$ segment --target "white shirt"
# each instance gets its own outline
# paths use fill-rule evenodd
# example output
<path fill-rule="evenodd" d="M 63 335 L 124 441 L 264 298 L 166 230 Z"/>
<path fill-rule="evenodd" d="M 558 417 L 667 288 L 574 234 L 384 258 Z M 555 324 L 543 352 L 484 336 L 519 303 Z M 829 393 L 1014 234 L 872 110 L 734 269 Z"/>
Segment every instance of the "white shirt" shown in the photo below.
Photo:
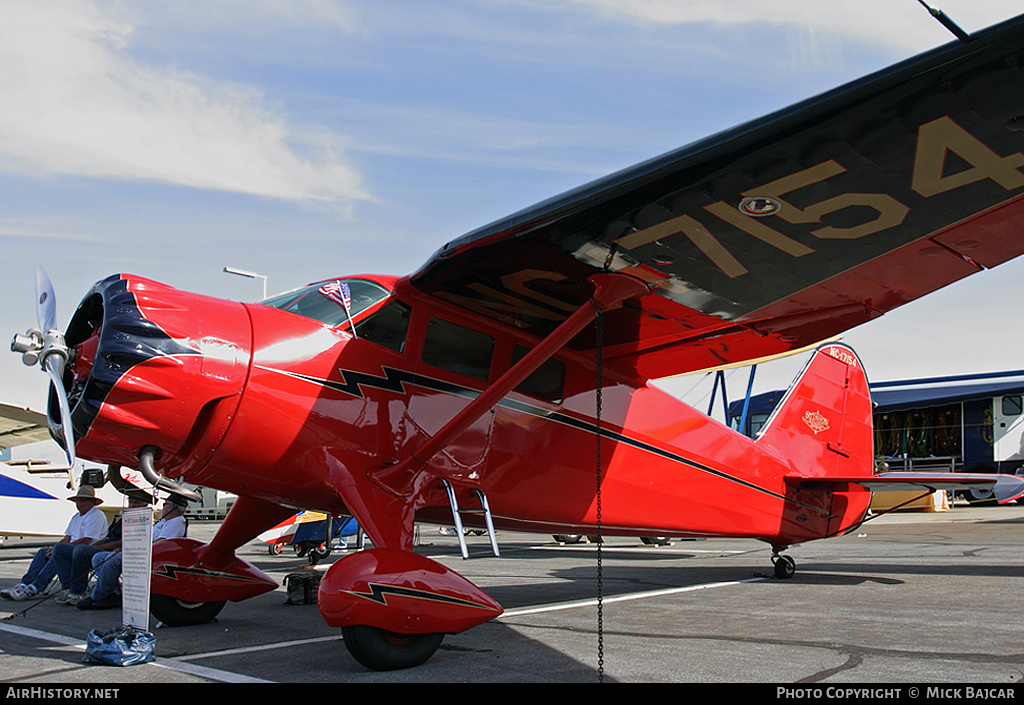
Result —
<path fill-rule="evenodd" d="M 106 516 L 97 506 L 93 506 L 90 510 L 83 515 L 77 512 L 72 517 L 65 531 L 71 542 L 77 541 L 83 538 L 88 538 L 92 542 L 105 538 L 108 528 L 108 524 Z"/>
<path fill-rule="evenodd" d="M 185 533 L 187 524 L 184 516 L 178 516 L 170 519 L 161 519 L 153 526 L 153 542 L 162 539 L 183 537 Z"/>

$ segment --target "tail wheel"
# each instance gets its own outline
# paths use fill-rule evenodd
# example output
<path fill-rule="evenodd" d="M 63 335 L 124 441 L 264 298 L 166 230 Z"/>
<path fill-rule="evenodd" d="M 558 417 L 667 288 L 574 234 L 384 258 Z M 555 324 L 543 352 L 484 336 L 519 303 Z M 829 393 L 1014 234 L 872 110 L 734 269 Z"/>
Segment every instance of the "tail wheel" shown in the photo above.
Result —
<path fill-rule="evenodd" d="M 412 634 L 401 634 L 365 625 L 352 625 L 341 628 L 345 645 L 351 655 L 362 665 L 372 670 L 379 671 L 395 670 L 418 666 L 430 658 L 439 647 L 444 637 L 444 633 Z"/>
<path fill-rule="evenodd" d="M 780 579 L 787 579 L 792 578 L 796 569 L 795 562 L 789 555 L 776 555 L 772 557 L 775 576 Z"/>
<path fill-rule="evenodd" d="M 188 602 L 166 595 L 152 594 L 150 601 L 150 611 L 159 621 L 168 626 L 174 627 L 181 626 L 190 626 L 212 622 L 225 605 L 227 601 L 205 602 Z"/>

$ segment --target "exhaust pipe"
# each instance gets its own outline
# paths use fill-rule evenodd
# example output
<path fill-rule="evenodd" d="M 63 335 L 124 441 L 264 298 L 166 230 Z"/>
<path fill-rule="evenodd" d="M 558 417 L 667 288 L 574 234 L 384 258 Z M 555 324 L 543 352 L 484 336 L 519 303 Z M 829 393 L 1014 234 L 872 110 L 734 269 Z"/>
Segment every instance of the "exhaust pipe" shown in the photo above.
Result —
<path fill-rule="evenodd" d="M 154 486 L 164 490 L 181 496 L 191 501 L 201 501 L 201 495 L 177 483 L 166 478 L 157 472 L 155 466 L 155 458 L 159 450 L 156 446 L 147 445 L 142 448 L 139 458 L 139 469 L 142 475 Z"/>

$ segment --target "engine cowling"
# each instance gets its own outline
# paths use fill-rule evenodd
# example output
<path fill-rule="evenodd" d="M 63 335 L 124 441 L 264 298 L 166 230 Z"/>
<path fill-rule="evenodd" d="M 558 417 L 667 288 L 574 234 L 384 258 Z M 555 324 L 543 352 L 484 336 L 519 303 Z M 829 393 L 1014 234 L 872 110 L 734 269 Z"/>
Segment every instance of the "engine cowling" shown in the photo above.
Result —
<path fill-rule="evenodd" d="M 205 464 L 228 428 L 243 390 L 251 359 L 251 326 L 245 307 L 239 303 L 186 292 L 142 277 L 119 273 L 97 283 L 82 300 L 67 329 L 66 340 L 72 358 L 64 374 L 78 454 L 97 462 L 135 467 L 141 448 L 148 445 L 158 447 L 163 466 L 173 467 L 175 476 L 186 475 Z M 51 416 L 59 413 L 55 398 L 48 403 Z"/>

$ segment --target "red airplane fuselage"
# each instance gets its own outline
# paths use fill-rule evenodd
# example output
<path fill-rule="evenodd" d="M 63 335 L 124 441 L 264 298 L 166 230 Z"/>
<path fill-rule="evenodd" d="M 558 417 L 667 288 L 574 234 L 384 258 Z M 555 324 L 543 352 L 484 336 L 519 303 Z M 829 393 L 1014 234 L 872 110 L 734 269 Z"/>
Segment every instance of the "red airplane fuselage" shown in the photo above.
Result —
<path fill-rule="evenodd" d="M 353 316 L 358 337 L 351 335 L 348 319 L 337 325 L 266 305 L 237 303 L 189 294 L 132 275 L 101 281 L 82 305 L 98 329 L 77 316 L 69 328 L 69 345 L 81 349 L 69 388 L 81 390 L 74 413 L 78 454 L 98 462 L 134 466 L 144 445 L 159 448 L 158 466 L 165 475 L 284 506 L 355 515 L 377 546 L 409 549 L 412 516 L 448 520 L 451 508 L 439 478 L 448 479 L 461 497 L 474 488 L 485 492 L 497 527 L 555 533 L 592 533 L 596 524 L 597 422 L 594 362 L 566 348 L 432 457 L 413 482 L 395 483 L 386 470 L 409 457 L 537 341 L 423 295 L 403 281 L 385 277 L 349 278 L 379 287 L 379 297 Z M 753 537 L 781 546 L 836 534 L 862 519 L 871 493 L 855 487 L 841 493 L 795 489 L 785 478 L 806 475 L 824 461 L 815 455 L 784 453 L 739 434 L 644 382 L 604 370 L 601 416 L 601 527 L 606 534 Z M 871 473 L 870 444 L 860 452 L 862 472 Z"/>

